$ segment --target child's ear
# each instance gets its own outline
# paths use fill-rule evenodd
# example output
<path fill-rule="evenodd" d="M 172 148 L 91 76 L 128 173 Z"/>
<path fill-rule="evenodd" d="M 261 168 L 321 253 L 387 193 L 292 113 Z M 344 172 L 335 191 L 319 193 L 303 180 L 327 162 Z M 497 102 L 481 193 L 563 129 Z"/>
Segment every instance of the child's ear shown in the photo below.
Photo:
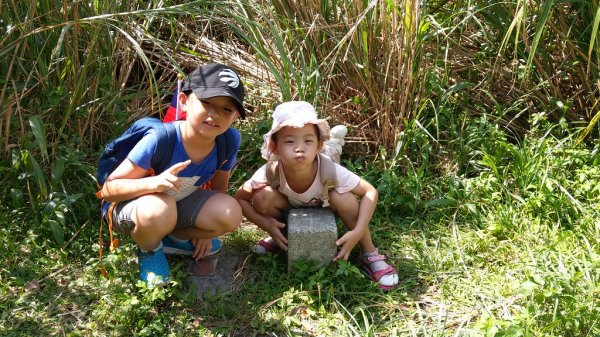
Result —
<path fill-rule="evenodd" d="M 276 154 L 276 146 L 275 142 L 272 142 L 274 141 L 270 139 L 268 143 L 269 152 L 275 154 Z"/>
<path fill-rule="evenodd" d="M 181 110 L 187 110 L 187 103 L 188 97 L 185 93 L 181 92 L 180 92 L 178 96 L 178 103 Z"/>

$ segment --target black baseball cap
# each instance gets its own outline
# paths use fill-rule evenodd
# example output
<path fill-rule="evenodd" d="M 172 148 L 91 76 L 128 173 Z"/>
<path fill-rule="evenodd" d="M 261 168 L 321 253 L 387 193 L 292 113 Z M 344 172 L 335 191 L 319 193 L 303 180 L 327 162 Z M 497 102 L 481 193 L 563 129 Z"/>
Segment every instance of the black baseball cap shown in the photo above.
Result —
<path fill-rule="evenodd" d="M 181 90 L 185 92 L 190 90 L 199 98 L 203 99 L 220 96 L 227 96 L 233 99 L 242 118 L 245 118 L 245 111 L 243 107 L 244 91 L 243 84 L 238 74 L 231 68 L 222 64 L 214 63 L 210 63 L 199 67 L 190 73 L 183 83 Z"/>

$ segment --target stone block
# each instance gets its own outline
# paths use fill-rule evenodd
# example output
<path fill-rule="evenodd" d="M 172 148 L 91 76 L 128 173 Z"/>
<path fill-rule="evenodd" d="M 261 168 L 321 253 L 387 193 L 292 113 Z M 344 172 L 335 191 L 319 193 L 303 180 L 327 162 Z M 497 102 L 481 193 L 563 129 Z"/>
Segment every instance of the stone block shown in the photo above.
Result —
<path fill-rule="evenodd" d="M 319 265 L 324 265 L 331 262 L 337 252 L 337 247 L 335 243 L 337 239 L 337 228 L 335 218 L 333 212 L 327 208 L 300 208 L 296 209 L 292 209 L 289 214 L 287 227 L 288 233 L 288 271 L 290 271 L 294 262 L 301 260 L 310 260 L 315 262 Z"/>

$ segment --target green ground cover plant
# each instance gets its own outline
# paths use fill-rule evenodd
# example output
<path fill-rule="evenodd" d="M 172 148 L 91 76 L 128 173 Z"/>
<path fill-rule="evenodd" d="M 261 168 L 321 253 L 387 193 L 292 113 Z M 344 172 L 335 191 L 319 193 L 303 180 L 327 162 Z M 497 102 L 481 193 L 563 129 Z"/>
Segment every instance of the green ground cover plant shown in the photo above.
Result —
<path fill-rule="evenodd" d="M 118 335 L 281 336 L 600 336 L 600 173 L 598 59 L 599 1 L 496 2 L 474 1 L 305 1 L 230 1 L 71 2 L 49 1 L 0 2 L 0 146 L 0 336 L 47 335 L 92 336 Z M 283 254 L 258 257 L 249 252 L 263 234 L 247 223 L 223 241 L 245 256 L 229 293 L 199 299 L 195 288 L 188 282 L 184 260 L 172 259 L 174 282 L 170 287 L 149 289 L 137 280 L 133 242 L 122 236 L 119 248 L 103 258 L 109 277 L 100 277 L 98 256 L 99 206 L 93 195 L 95 166 L 101 146 L 141 115 L 161 115 L 178 72 L 209 60 L 227 62 L 235 59 L 249 90 L 250 119 L 238 123 L 243 142 L 230 188 L 237 188 L 261 163 L 259 138 L 270 128 L 269 111 L 280 100 L 304 98 L 323 108 L 332 124 L 345 123 L 351 128 L 342 163 L 378 187 L 380 202 L 370 227 L 374 238 L 398 269 L 401 285 L 389 293 L 380 292 L 358 268 L 353 258 L 320 268 L 300 262 L 288 276 Z"/>

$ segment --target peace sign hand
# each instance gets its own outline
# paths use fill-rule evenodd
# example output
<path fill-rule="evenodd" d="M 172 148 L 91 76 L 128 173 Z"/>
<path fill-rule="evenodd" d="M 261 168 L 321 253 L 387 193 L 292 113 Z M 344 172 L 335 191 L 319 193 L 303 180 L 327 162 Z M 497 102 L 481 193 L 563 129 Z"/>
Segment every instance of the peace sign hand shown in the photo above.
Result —
<path fill-rule="evenodd" d="M 178 174 L 188 166 L 191 164 L 191 159 L 186 161 L 177 163 L 172 166 L 157 176 L 151 177 L 153 180 L 155 185 L 154 189 L 158 192 L 163 192 L 167 190 L 171 190 L 177 192 L 179 192 L 183 182 L 179 179 Z"/>

